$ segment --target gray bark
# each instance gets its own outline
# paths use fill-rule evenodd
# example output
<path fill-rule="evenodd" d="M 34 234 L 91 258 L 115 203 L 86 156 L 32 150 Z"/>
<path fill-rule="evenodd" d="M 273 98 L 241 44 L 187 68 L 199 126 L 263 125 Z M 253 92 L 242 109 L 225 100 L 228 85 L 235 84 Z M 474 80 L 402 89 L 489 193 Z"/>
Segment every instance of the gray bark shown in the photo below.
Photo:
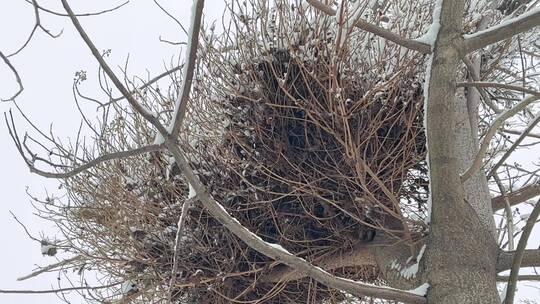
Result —
<path fill-rule="evenodd" d="M 428 296 L 428 303 L 499 303 L 499 296 L 496 288 L 495 273 L 497 246 L 492 234 L 482 222 L 475 209 L 483 206 L 480 204 L 474 207 L 466 201 L 468 196 L 460 178 L 461 167 L 464 163 L 466 153 L 457 145 L 470 146 L 470 142 L 457 135 L 454 129 L 458 124 L 458 119 L 463 118 L 456 109 L 467 107 L 462 104 L 460 108 L 456 103 L 456 78 L 461 56 L 460 52 L 462 23 L 464 0 L 446 1 L 442 3 L 440 21 L 441 27 L 435 44 L 429 82 L 426 117 L 430 172 L 430 181 L 432 196 L 431 224 L 427 250 L 424 262 L 424 276 L 431 286 Z M 460 124 L 469 124 L 469 128 L 467 137 L 463 130 L 459 132 L 465 138 L 471 136 L 470 126 L 468 117 L 465 122 L 459 120 Z"/>

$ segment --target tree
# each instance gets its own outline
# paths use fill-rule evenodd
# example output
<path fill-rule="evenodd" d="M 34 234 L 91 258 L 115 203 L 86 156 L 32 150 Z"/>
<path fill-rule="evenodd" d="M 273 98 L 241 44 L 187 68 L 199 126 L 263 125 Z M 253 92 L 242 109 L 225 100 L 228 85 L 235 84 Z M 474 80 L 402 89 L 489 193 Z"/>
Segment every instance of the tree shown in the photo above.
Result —
<path fill-rule="evenodd" d="M 540 11 L 536 1 L 341 1 L 336 7 L 323 1 L 309 0 L 304 4 L 276 1 L 272 7 L 265 1 L 231 2 L 229 13 L 231 20 L 222 37 L 211 27 L 202 30 L 203 0 L 194 0 L 182 72 L 165 93 L 152 84 L 181 70 L 178 66 L 139 85 L 117 76 L 79 22 L 66 0 L 61 0 L 67 14 L 104 73 L 122 97 L 114 99 L 108 86 L 109 102 L 100 104 L 104 114 L 97 125 L 84 118 L 96 141 L 90 148 L 80 141 L 71 147 L 42 132 L 51 148 L 30 136 L 19 136 L 12 113 L 5 115 L 10 135 L 30 170 L 42 176 L 61 179 L 70 197 L 69 203 L 45 202 L 42 212 L 58 223 L 66 238 L 57 244 L 76 256 L 45 269 L 94 267 L 103 272 L 123 291 L 123 300 L 147 302 L 165 297 L 170 301 L 213 301 L 340 302 L 352 295 L 359 301 L 375 298 L 408 303 L 501 303 L 496 284 L 499 272 L 511 269 L 504 303 L 512 303 L 519 269 L 540 264 L 540 250 L 524 250 L 540 211 L 540 204 L 535 204 L 515 248 L 512 207 L 540 195 L 536 173 L 506 161 L 527 137 L 536 137 L 532 103 L 540 97 L 535 85 L 538 59 L 535 27 L 540 23 Z M 504 208 L 506 213 L 503 235 L 498 237 L 493 212 Z M 22 81 L 7 55 L 0 54 L 23 90 Z M 38 16 L 46 10 L 33 1 L 36 13 L 36 29 L 42 28 Z M 525 120 L 527 128 L 517 133 L 511 126 Z M 489 181 L 498 186 L 499 195 L 492 199 Z M 87 76 L 80 72 L 74 84 L 75 93 L 83 80 Z M 49 156 L 39 156 L 31 148 L 43 147 Z M 119 295 L 97 294 L 97 298 L 111 300 Z M 53 172 L 38 168 L 39 162 L 50 166 Z M 495 21 L 504 14 L 505 22 Z"/>

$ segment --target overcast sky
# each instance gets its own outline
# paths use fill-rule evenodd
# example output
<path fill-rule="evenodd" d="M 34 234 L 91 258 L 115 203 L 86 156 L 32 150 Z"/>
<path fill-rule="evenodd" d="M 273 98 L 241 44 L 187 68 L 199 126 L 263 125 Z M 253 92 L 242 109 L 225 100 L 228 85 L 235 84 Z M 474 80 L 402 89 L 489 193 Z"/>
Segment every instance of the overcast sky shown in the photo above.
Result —
<path fill-rule="evenodd" d="M 89 95 L 97 90 L 96 63 L 67 18 L 41 14 L 41 23 L 53 33 L 63 32 L 59 38 L 52 39 L 38 30 L 35 36 L 26 48 L 12 60 L 20 74 L 26 88 L 17 100 L 22 109 L 42 128 L 47 129 L 51 123 L 56 135 L 62 138 L 75 138 L 80 119 L 71 94 L 72 81 L 76 70 L 86 70 L 89 78 L 82 86 L 83 91 Z M 0 203 L 0 289 L 25 289 L 42 290 L 57 286 L 56 274 L 46 275 L 23 282 L 17 282 L 16 278 L 29 273 L 38 265 L 44 265 L 55 262 L 55 258 L 41 256 L 39 244 L 29 239 L 22 228 L 14 221 L 9 212 L 13 211 L 35 236 L 44 235 L 54 239 L 54 226 L 35 217 L 26 190 L 43 199 L 48 194 L 62 195 L 56 182 L 30 174 L 11 141 L 2 119 L 0 130 L 1 155 L 0 160 L 0 188 L 2 192 Z M 133 75 L 155 75 L 161 73 L 172 57 L 178 58 L 180 47 L 159 42 L 159 36 L 172 41 L 184 41 L 185 37 L 179 27 L 158 9 L 152 0 L 133 0 L 128 5 L 115 12 L 99 16 L 81 18 L 82 23 L 100 51 L 111 48 L 112 53 L 108 60 L 112 66 L 123 66 L 129 53 L 130 57 L 129 72 Z M 2 0 L 0 6 L 0 50 L 7 55 L 16 50 L 24 43 L 34 24 L 33 7 L 23 0 Z M 0 294 L 0 303 L 62 303 L 55 295 L 12 295 Z M 112 7 L 123 2 L 110 0 L 72 1 L 75 12 L 92 12 Z M 187 25 L 190 11 L 191 1 L 160 0 L 174 16 Z M 0 97 L 4 98 L 18 89 L 13 76 L 4 64 L 0 64 Z M 221 0 L 208 0 L 204 11 L 209 21 L 215 19 L 222 13 L 224 4 Z M 59 12 L 63 11 L 59 0 L 40 0 L 41 5 Z M 523 292 L 519 294 L 534 298 L 540 298 L 538 289 L 530 288 Z M 18 117 L 19 130 L 22 134 L 29 127 Z M 14 107 L 9 103 L 0 103 L 0 111 L 4 112 Z M 75 298 L 71 303 L 83 303 L 80 299 Z"/>

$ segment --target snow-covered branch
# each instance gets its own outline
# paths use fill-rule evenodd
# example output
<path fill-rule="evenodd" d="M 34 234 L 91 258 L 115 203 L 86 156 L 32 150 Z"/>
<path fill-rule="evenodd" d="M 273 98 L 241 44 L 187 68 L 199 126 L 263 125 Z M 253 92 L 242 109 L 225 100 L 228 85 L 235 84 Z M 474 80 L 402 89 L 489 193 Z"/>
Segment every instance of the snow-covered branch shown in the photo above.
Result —
<path fill-rule="evenodd" d="M 79 255 L 76 256 L 68 259 L 67 259 L 42 267 L 35 271 L 27 275 L 17 278 L 17 281 L 21 281 L 26 280 L 30 278 L 35 277 L 43 273 L 55 270 L 61 268 L 62 266 L 70 264 L 75 261 L 79 260 L 83 257 Z"/>
<path fill-rule="evenodd" d="M 482 31 L 468 35 L 464 35 L 463 52 L 465 54 L 492 44 L 512 37 L 519 33 L 524 32 L 540 25 L 540 7 L 537 7 L 517 17 L 508 20 Z"/>
<path fill-rule="evenodd" d="M 388 30 L 378 26 L 372 24 L 361 19 L 358 19 L 355 24 L 355 26 L 361 29 L 369 32 L 393 42 L 399 45 L 407 48 L 413 50 L 426 54 L 431 52 L 431 45 L 418 41 L 410 39 L 404 38 Z M 328 15 L 332 16 L 336 15 L 336 11 L 332 8 L 318 0 L 305 0 L 309 4 Z"/>
<path fill-rule="evenodd" d="M 183 73 L 183 78 L 179 94 L 176 103 L 173 118 L 169 126 L 169 130 L 172 138 L 176 138 L 179 132 L 186 111 L 193 79 L 196 62 L 196 58 L 198 46 L 198 39 L 201 25 L 202 15 L 204 4 L 204 0 L 194 0 L 192 6 L 192 13 L 190 27 L 188 34 L 188 42 Z"/>

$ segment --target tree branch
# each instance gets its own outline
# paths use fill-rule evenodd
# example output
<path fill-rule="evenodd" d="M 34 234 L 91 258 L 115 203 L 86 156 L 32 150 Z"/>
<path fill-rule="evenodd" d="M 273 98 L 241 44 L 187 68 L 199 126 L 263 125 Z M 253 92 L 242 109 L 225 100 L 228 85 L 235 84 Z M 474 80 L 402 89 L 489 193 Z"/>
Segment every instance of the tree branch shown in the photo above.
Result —
<path fill-rule="evenodd" d="M 183 65 L 180 65 L 176 67 L 166 71 L 154 77 L 143 84 L 134 90 L 131 91 L 131 95 L 150 86 L 154 83 L 165 77 L 174 73 L 183 68 Z M 125 98 L 124 96 L 119 96 L 121 97 L 117 97 L 102 105 L 100 106 L 106 106 L 110 104 L 121 100 Z"/>
<path fill-rule="evenodd" d="M 204 0 L 194 0 L 190 27 L 188 37 L 188 46 L 186 52 L 186 62 L 184 66 L 182 83 L 179 95 L 176 104 L 172 122 L 170 124 L 169 129 L 172 138 L 176 138 L 178 136 L 187 107 L 196 63 L 196 58 L 198 46 L 198 41 L 204 4 Z"/>
<path fill-rule="evenodd" d="M 519 103 L 510 109 L 505 111 L 499 115 L 497 117 L 486 133 L 481 144 L 478 152 L 473 162 L 469 168 L 462 174 L 461 178 L 462 182 L 463 182 L 470 178 L 475 172 L 481 168 L 485 154 L 489 147 L 491 140 L 496 133 L 499 127 L 508 119 L 519 112 L 524 109 L 533 102 L 540 98 L 540 96 L 530 96 Z"/>
<path fill-rule="evenodd" d="M 517 281 L 522 262 L 529 237 L 535 224 L 537 219 L 540 214 L 540 200 L 538 200 L 531 213 L 528 219 L 524 228 L 521 236 L 516 250 L 513 258 L 510 276 L 508 282 L 505 303 L 509 304 L 513 303 Z"/>
<path fill-rule="evenodd" d="M 540 195 L 540 183 L 529 185 L 521 188 L 512 192 L 505 194 L 511 206 L 513 206 L 522 203 L 539 195 Z M 491 200 L 493 210 L 497 211 L 505 208 L 505 200 L 503 195 L 501 195 L 496 197 Z"/>
<path fill-rule="evenodd" d="M 44 290 L 4 290 L 0 289 L 0 294 L 40 294 L 57 293 L 73 291 L 82 290 L 93 290 L 104 289 L 112 287 L 120 284 L 122 283 L 115 283 L 107 285 L 94 287 L 88 286 L 72 287 L 56 289 Z"/>
<path fill-rule="evenodd" d="M 115 86 L 127 100 L 134 109 L 157 129 L 159 133 L 165 136 L 168 132 L 156 117 L 155 117 L 145 108 L 135 100 L 135 99 L 125 87 L 105 61 L 100 53 L 97 49 L 92 41 L 82 27 L 80 23 L 66 0 L 61 0 L 64 8 L 69 16 L 77 31 L 80 35 L 101 67 L 102 67 L 104 71 L 111 80 Z"/>
<path fill-rule="evenodd" d="M 19 87 L 18 91 L 13 95 L 11 97 L 4 99 L 0 99 L 0 101 L 7 101 L 14 100 L 17 96 L 21 94 L 24 89 L 21 78 L 20 77 L 17 70 L 15 68 L 7 57 L 8 56 L 4 55 L 0 50 L 0 56 L 13 73 L 15 77 Z"/>
<path fill-rule="evenodd" d="M 495 88 L 499 88 L 511 90 L 521 92 L 532 95 L 538 97 L 540 97 L 540 92 L 535 90 L 530 89 L 519 86 L 512 85 L 500 83 L 475 81 L 476 82 L 458 82 L 457 85 L 459 87 L 465 87 L 488 88 L 490 87 Z"/>
<path fill-rule="evenodd" d="M 17 281 L 23 281 L 33 277 L 35 277 L 43 273 L 51 271 L 57 268 L 78 260 L 82 258 L 83 257 L 79 255 L 65 260 L 42 267 L 35 271 L 27 275 L 17 278 Z"/>
<path fill-rule="evenodd" d="M 540 121 L 540 114 L 539 112 L 532 122 L 529 123 L 529 124 L 521 134 L 514 142 L 505 152 L 504 154 L 499 160 L 491 169 L 489 173 L 487 175 L 488 178 L 494 175 L 497 171 L 497 170 L 518 147 L 521 143 L 536 126 Z"/>
<path fill-rule="evenodd" d="M 482 31 L 468 35 L 464 35 L 465 40 L 463 42 L 463 50 L 464 54 L 471 52 L 489 45 L 512 37 L 520 33 L 531 29 L 539 25 L 540 25 L 540 6 L 517 17 L 508 20 Z"/>
<path fill-rule="evenodd" d="M 378 265 L 372 252 L 372 250 L 376 250 L 377 247 L 373 247 L 364 245 L 360 245 L 355 248 L 347 252 L 342 252 L 330 255 L 322 258 L 317 261 L 317 266 L 327 271 L 343 267 L 364 266 L 374 266 Z M 279 265 L 273 269 L 270 273 L 260 278 L 261 282 L 284 282 L 298 280 L 307 276 L 305 274 L 285 265 Z"/>
<path fill-rule="evenodd" d="M 131 150 L 116 152 L 100 156 L 92 160 L 86 161 L 84 164 L 62 173 L 56 173 L 44 171 L 36 168 L 33 159 L 30 159 L 26 156 L 12 120 L 10 124 L 5 113 L 4 114 L 5 120 L 8 127 L 8 132 L 13 140 L 20 155 L 21 155 L 31 172 L 47 178 L 69 178 L 87 170 L 103 162 L 118 159 L 135 156 L 141 154 L 163 150 L 166 147 L 162 144 L 155 144 L 142 147 Z"/>
<path fill-rule="evenodd" d="M 518 281 L 540 281 L 540 275 L 519 275 L 517 278 Z M 508 276 L 497 276 L 496 280 L 500 282 L 506 282 L 508 281 L 510 277 Z"/>
<path fill-rule="evenodd" d="M 406 48 L 413 50 L 418 51 L 425 54 L 431 53 L 431 46 L 425 43 L 410 39 L 404 38 L 390 31 L 360 19 L 358 19 L 355 24 L 355 26 L 361 29 L 369 32 L 386 39 Z M 336 11 L 329 6 L 317 0 L 305 0 L 312 6 L 328 15 L 332 16 L 336 16 Z"/>
<path fill-rule="evenodd" d="M 523 251 L 523 255 L 520 267 L 535 267 L 540 266 L 540 249 L 531 249 Z M 511 269 L 514 258 L 516 251 L 501 251 L 498 257 L 496 270 L 499 272 Z"/>

